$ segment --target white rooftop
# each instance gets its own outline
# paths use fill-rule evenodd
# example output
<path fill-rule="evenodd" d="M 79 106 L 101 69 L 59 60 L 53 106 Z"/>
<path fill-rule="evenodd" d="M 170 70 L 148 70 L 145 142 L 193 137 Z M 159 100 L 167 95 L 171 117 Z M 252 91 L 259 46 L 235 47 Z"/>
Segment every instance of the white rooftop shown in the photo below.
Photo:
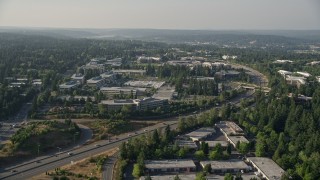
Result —
<path fill-rule="evenodd" d="M 231 142 L 232 141 L 235 145 L 239 140 L 240 144 L 241 142 L 248 143 L 250 142 L 243 136 L 228 136 L 228 140 L 229 138 Z"/>
<path fill-rule="evenodd" d="M 173 179 L 177 176 L 175 175 L 157 175 L 155 176 L 150 176 L 152 180 L 175 180 Z M 179 174 L 178 177 L 182 180 L 194 180 L 196 179 L 196 175 L 194 174 Z M 140 178 L 140 180 L 144 180 L 148 177 L 146 176 L 144 176 Z"/>
<path fill-rule="evenodd" d="M 145 167 L 148 169 L 159 169 L 180 168 L 187 168 L 191 167 L 195 168 L 196 167 L 193 161 L 192 160 L 182 159 L 174 159 L 172 160 L 145 160 Z"/>
<path fill-rule="evenodd" d="M 123 84 L 127 86 L 140 87 L 147 87 L 151 88 L 152 87 L 156 89 L 160 88 L 165 82 L 166 81 L 129 81 Z"/>
<path fill-rule="evenodd" d="M 280 180 L 282 175 L 285 171 L 277 164 L 271 159 L 270 158 L 260 157 L 248 157 L 250 158 L 246 158 L 261 170 L 260 171 L 264 173 L 267 178 L 271 180 Z"/>
<path fill-rule="evenodd" d="M 104 80 L 101 76 L 96 76 L 98 77 L 94 77 L 88 80 L 87 81 L 88 84 L 94 84 Z"/>
<path fill-rule="evenodd" d="M 71 78 L 74 79 L 78 80 L 82 80 L 84 77 L 84 75 L 80 74 L 73 74 Z"/>
<path fill-rule="evenodd" d="M 176 140 L 175 143 L 176 144 L 180 147 L 182 147 L 195 148 L 193 149 L 197 148 L 197 144 L 196 146 L 195 142 L 188 140 Z"/>
<path fill-rule="evenodd" d="M 222 147 L 227 147 L 228 146 L 228 142 L 226 141 L 204 141 L 209 144 L 207 145 L 210 147 L 214 147 L 218 144 L 221 144 Z"/>
<path fill-rule="evenodd" d="M 227 160 L 211 161 L 201 161 L 200 163 L 202 167 L 205 167 L 207 164 L 211 164 L 212 169 L 218 170 L 221 169 L 221 170 L 228 169 L 248 169 L 249 171 L 250 167 L 243 161 L 238 159 L 229 159 L 231 160 Z"/>
<path fill-rule="evenodd" d="M 210 128 L 209 127 L 205 128 L 201 128 L 194 131 L 190 133 L 186 134 L 188 136 L 193 139 L 198 140 L 207 136 L 211 134 L 215 133 L 215 129 L 214 128 Z"/>
<path fill-rule="evenodd" d="M 296 73 L 301 75 L 305 77 L 310 77 L 312 75 L 310 73 L 306 72 L 298 72 L 300 71 L 296 72 Z"/>
<path fill-rule="evenodd" d="M 122 73 L 131 72 L 140 73 L 144 73 L 147 71 L 145 70 L 128 69 L 122 69 L 120 70 L 113 70 L 114 73 Z"/>
<path fill-rule="evenodd" d="M 140 91 L 144 91 L 148 90 L 145 88 L 141 88 L 127 87 L 101 87 L 100 90 L 103 91 L 118 91 L 116 90 L 121 91 L 134 91 L 136 90 Z"/>

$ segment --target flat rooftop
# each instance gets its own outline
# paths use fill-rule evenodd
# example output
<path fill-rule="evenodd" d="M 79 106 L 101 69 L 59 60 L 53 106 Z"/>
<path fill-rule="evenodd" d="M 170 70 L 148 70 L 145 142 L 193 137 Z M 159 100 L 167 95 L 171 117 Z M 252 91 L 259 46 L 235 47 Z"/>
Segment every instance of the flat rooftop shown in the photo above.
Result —
<path fill-rule="evenodd" d="M 132 91 L 136 90 L 140 91 L 144 91 L 148 90 L 146 88 L 142 88 L 128 87 L 101 87 L 100 90 L 103 91 L 118 91 L 116 90 L 121 91 L 129 91 L 134 90 Z"/>
<path fill-rule="evenodd" d="M 112 105 L 110 104 L 117 105 L 122 105 L 131 104 L 135 104 L 135 101 L 132 99 L 125 99 L 123 100 L 103 100 L 99 103 L 103 104 L 107 104 Z"/>
<path fill-rule="evenodd" d="M 113 70 L 114 73 L 124 73 L 128 72 L 139 73 L 145 73 L 146 71 L 147 70 L 142 70 L 128 69 L 122 69 L 120 70 Z"/>
<path fill-rule="evenodd" d="M 235 123 L 231 121 L 221 121 L 215 124 L 215 125 L 222 130 L 225 134 L 230 135 L 236 135 L 243 134 L 243 130 Z"/>
<path fill-rule="evenodd" d="M 160 88 L 165 82 L 163 81 L 129 81 L 123 84 L 127 86 L 138 87 L 146 87 L 150 88 L 152 87 L 156 89 Z"/>
<path fill-rule="evenodd" d="M 204 167 L 208 164 L 211 164 L 212 169 L 216 170 L 233 169 L 248 169 L 248 171 L 251 167 L 247 165 L 244 161 L 237 159 L 231 159 L 229 160 L 210 161 L 201 161 L 200 163 L 202 167 Z"/>
<path fill-rule="evenodd" d="M 153 95 L 154 98 L 161 99 L 166 99 L 171 100 L 173 97 L 175 93 L 175 89 L 173 87 L 163 86 Z"/>
<path fill-rule="evenodd" d="M 228 146 L 228 142 L 226 141 L 204 141 L 209 144 L 207 145 L 210 147 L 214 147 L 218 144 L 221 144 L 222 147 L 227 147 Z"/>
<path fill-rule="evenodd" d="M 152 180 L 174 180 L 174 179 L 176 175 L 159 175 L 155 176 L 150 176 Z M 196 179 L 196 175 L 194 174 L 180 174 L 178 175 L 181 180 L 192 180 Z M 148 176 L 143 176 L 139 179 L 141 180 L 145 180 L 147 177 Z"/>
<path fill-rule="evenodd" d="M 160 169 L 177 168 L 187 168 L 191 167 L 195 168 L 196 166 L 192 160 L 180 159 L 175 159 L 171 160 L 145 160 L 145 167 L 148 169 Z"/>
<path fill-rule="evenodd" d="M 59 85 L 59 88 L 71 88 L 78 85 L 76 81 L 69 81 L 63 84 Z"/>
<path fill-rule="evenodd" d="M 81 74 L 73 74 L 71 78 L 74 79 L 83 79 L 85 76 Z"/>
<path fill-rule="evenodd" d="M 87 79 L 87 83 L 96 83 L 100 81 L 105 80 L 100 76 L 96 76 L 98 77 L 94 77 L 88 80 Z"/>
<path fill-rule="evenodd" d="M 285 171 L 277 164 L 271 159 L 270 158 L 260 157 L 248 157 L 250 158 L 246 158 L 257 167 L 266 175 L 268 179 L 273 180 L 280 180 L 282 175 Z"/>
<path fill-rule="evenodd" d="M 235 144 L 239 141 L 241 144 L 241 142 L 248 143 L 250 142 L 243 136 L 228 136 L 228 137 L 230 140 L 231 141 Z"/>
<path fill-rule="evenodd" d="M 205 128 L 201 128 L 194 131 L 185 135 L 189 136 L 191 138 L 200 139 L 212 134 L 216 132 L 214 128 L 210 128 L 209 127 Z"/>
<path fill-rule="evenodd" d="M 187 140 L 176 140 L 175 143 L 176 144 L 180 147 L 182 147 L 195 148 L 193 149 L 197 148 L 197 144 L 196 146 L 195 142 Z"/>

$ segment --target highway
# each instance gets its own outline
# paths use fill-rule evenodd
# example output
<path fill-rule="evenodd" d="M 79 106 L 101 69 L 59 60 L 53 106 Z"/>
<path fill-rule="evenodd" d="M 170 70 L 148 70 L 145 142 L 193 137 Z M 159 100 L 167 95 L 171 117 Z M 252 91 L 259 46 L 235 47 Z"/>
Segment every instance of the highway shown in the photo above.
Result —
<path fill-rule="evenodd" d="M 117 159 L 118 155 L 118 153 L 115 153 L 113 156 L 109 157 L 109 158 L 106 163 L 105 163 L 103 167 L 102 178 L 104 180 L 112 180 L 113 174 L 113 168 Z"/>
<path fill-rule="evenodd" d="M 109 140 L 104 140 L 97 142 L 93 144 L 83 146 L 73 150 L 66 150 L 59 153 L 56 153 L 44 156 L 28 161 L 2 169 L 0 169 L 0 179 L 26 179 L 45 172 L 62 166 L 91 156 L 97 154 L 101 153 L 115 147 L 118 147 L 122 142 L 126 142 L 129 138 L 136 137 L 148 133 L 157 129 L 165 127 L 168 125 L 174 130 L 177 126 L 177 121 L 178 117 L 176 117 L 175 120 L 169 121 L 164 122 L 166 123 L 159 123 L 153 126 L 147 127 L 138 131 L 134 132 L 127 133 L 117 136 L 113 137 Z M 254 91 L 250 91 L 245 94 L 239 96 L 233 99 L 229 102 L 235 105 L 239 105 L 241 99 L 249 98 L 253 95 Z M 105 177 L 109 177 L 110 173 L 112 173 L 112 165 L 108 165 L 106 170 L 103 175 Z M 215 107 L 219 108 L 223 105 Z M 71 151 L 72 155 L 68 155 Z M 87 133 L 91 134 L 92 132 Z M 210 109 L 206 110 L 209 111 Z"/>
<path fill-rule="evenodd" d="M 11 166 L 0 170 L 0 179 L 26 179 L 45 172 L 56 168 L 91 156 L 97 154 L 101 153 L 112 148 L 118 147 L 122 142 L 126 142 L 129 138 L 136 137 L 148 133 L 157 129 L 165 127 L 169 124 L 171 128 L 176 128 L 177 121 L 168 121 L 165 123 L 161 123 L 139 130 L 139 131 L 123 134 L 119 136 L 113 137 L 110 141 L 106 140 L 100 141 L 94 144 L 99 144 L 99 146 L 94 145 L 90 144 L 71 151 L 64 151 L 62 152 L 40 157 L 36 159 L 29 161 L 24 162 L 18 165 Z M 73 154 L 69 155 L 70 152 Z"/>
<path fill-rule="evenodd" d="M 147 127 L 138 131 L 134 132 L 127 133 L 117 136 L 113 137 L 109 140 L 104 140 L 97 142 L 93 144 L 83 146 L 73 150 L 66 150 L 59 153 L 56 153 L 44 156 L 28 161 L 2 169 L 0 169 L 0 179 L 26 179 L 45 172 L 79 160 L 89 157 L 93 155 L 98 154 L 118 146 L 123 142 L 126 142 L 129 138 L 136 137 L 148 133 L 157 129 L 165 127 L 170 124 L 171 129 L 175 129 L 177 126 L 177 121 L 178 117 L 175 117 L 176 120 L 168 121 L 164 123 L 159 123 L 153 126 Z M 252 96 L 254 92 L 250 91 L 245 94 L 239 96 L 231 100 L 230 103 L 233 103 L 235 105 L 239 105 L 241 99 L 248 98 Z M 104 176 L 108 177 L 112 171 L 112 166 L 108 165 L 106 170 Z M 221 105 L 216 107 L 217 108 L 221 108 Z M 72 155 L 68 155 L 71 151 Z M 209 111 L 210 109 L 206 110 Z"/>

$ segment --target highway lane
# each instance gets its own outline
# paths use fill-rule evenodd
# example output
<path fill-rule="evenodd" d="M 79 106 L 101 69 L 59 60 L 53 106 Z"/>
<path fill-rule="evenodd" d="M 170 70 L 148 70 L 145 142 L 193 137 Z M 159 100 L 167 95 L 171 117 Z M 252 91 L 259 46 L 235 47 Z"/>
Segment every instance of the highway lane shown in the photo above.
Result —
<path fill-rule="evenodd" d="M 72 156 L 68 155 L 68 151 L 64 151 L 59 154 L 53 154 L 41 157 L 31 161 L 26 162 L 16 166 L 12 166 L 0 171 L 0 179 L 21 179 L 21 177 L 25 178 L 29 178 L 34 176 L 67 164 L 89 157 L 93 155 L 101 153 L 112 148 L 117 147 L 122 143 L 133 137 L 139 136 L 143 134 L 148 133 L 155 130 L 155 129 L 162 128 L 168 125 L 174 130 L 177 126 L 177 121 L 176 120 L 172 121 L 168 121 L 165 123 L 160 123 L 150 127 L 145 128 L 136 132 L 127 133 L 116 137 L 112 137 L 111 142 L 106 140 L 100 141 L 94 144 L 98 144 L 101 146 L 87 145 L 71 151 L 73 154 Z M 247 98 L 252 96 L 253 92 L 239 97 L 232 100 L 231 103 L 238 104 L 242 98 Z"/>
<path fill-rule="evenodd" d="M 171 121 L 169 122 L 156 124 L 156 125 L 146 128 L 136 132 L 127 133 L 116 137 L 113 137 L 111 142 L 104 140 L 97 143 L 101 146 L 87 145 L 69 152 L 74 154 L 72 155 L 67 155 L 70 153 L 65 151 L 58 154 L 54 154 L 42 157 L 41 160 L 30 161 L 22 165 L 5 168 L 0 171 L 0 179 L 22 179 L 20 178 L 26 179 L 45 172 L 62 166 L 91 156 L 119 146 L 122 142 L 126 142 L 129 138 L 140 136 L 155 130 L 156 129 L 166 127 L 167 125 L 174 126 L 171 128 L 176 128 L 177 121 Z"/>
<path fill-rule="evenodd" d="M 71 156 L 67 155 L 69 151 L 65 150 L 59 154 L 53 154 L 45 156 L 20 164 L 16 166 L 12 166 L 4 169 L 5 170 L 0 170 L 0 179 L 19 179 L 23 176 L 24 178 L 31 177 L 36 175 L 53 169 L 71 163 L 71 161 L 77 161 L 105 151 L 112 148 L 119 146 L 123 142 L 127 141 L 130 138 L 144 134 L 154 130 L 160 128 L 170 125 L 173 130 L 177 127 L 177 121 L 178 117 L 175 118 L 177 119 L 172 121 L 168 121 L 165 123 L 160 123 L 150 127 L 147 127 L 141 130 L 137 131 L 137 135 L 134 132 L 123 134 L 117 137 L 112 137 L 111 142 L 106 140 L 100 141 L 94 144 L 98 144 L 101 146 L 87 145 L 71 151 L 75 154 Z M 254 92 L 252 91 L 240 96 L 233 99 L 230 102 L 236 105 L 240 104 L 240 100 L 244 98 L 248 98 L 252 96 Z M 11 172 L 15 170 L 17 172 Z M 221 108 L 221 104 L 220 107 L 215 108 Z M 206 110 L 209 111 L 210 109 Z"/>
<path fill-rule="evenodd" d="M 113 168 L 117 159 L 118 155 L 118 153 L 115 153 L 113 156 L 109 157 L 109 158 L 105 164 L 104 163 L 102 175 L 102 180 L 112 180 L 113 174 Z"/>

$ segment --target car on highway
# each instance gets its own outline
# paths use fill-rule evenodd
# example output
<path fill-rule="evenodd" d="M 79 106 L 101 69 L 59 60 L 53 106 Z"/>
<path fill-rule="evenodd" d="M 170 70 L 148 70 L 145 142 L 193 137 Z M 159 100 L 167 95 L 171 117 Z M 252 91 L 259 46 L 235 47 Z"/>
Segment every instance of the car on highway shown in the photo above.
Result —
<path fill-rule="evenodd" d="M 98 144 L 93 145 L 96 147 L 100 147 L 102 145 Z"/>
<path fill-rule="evenodd" d="M 68 155 L 71 156 L 74 154 L 72 152 L 68 152 Z"/>
<path fill-rule="evenodd" d="M 144 131 L 147 132 L 149 130 L 145 129 Z"/>
<path fill-rule="evenodd" d="M 132 136 L 130 135 L 132 134 L 128 134 L 128 137 Z"/>

